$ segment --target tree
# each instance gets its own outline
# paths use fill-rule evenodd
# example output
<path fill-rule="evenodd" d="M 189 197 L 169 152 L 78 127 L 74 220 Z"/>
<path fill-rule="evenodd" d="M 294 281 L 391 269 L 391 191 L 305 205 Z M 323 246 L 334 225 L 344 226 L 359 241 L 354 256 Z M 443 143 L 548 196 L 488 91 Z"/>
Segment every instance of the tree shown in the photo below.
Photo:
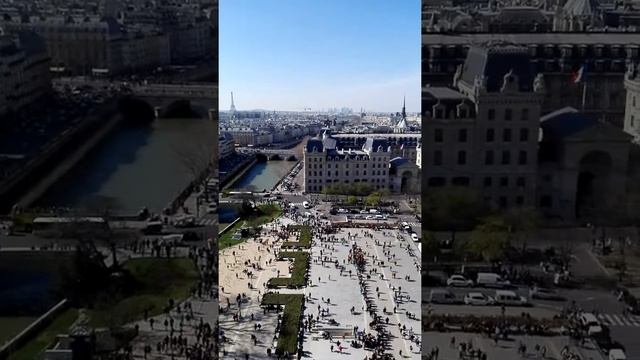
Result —
<path fill-rule="evenodd" d="M 482 219 L 479 225 L 477 225 L 471 233 L 470 239 L 465 245 L 465 252 L 473 258 L 481 258 L 485 261 L 493 261 L 501 259 L 508 244 L 508 226 L 502 217 L 496 216 L 489 216 Z"/>
<path fill-rule="evenodd" d="M 516 240 L 520 241 L 522 245 L 522 250 L 526 249 L 527 242 L 531 234 L 539 225 L 541 220 L 540 215 L 534 208 L 510 208 L 504 215 L 504 220 L 509 229 L 510 233 L 514 234 Z"/>
<path fill-rule="evenodd" d="M 422 236 L 423 252 L 428 258 L 432 256 L 437 257 L 440 253 L 440 244 L 432 233 L 428 231 L 423 231 Z"/>
<path fill-rule="evenodd" d="M 365 203 L 366 205 L 374 207 L 379 205 L 381 200 L 381 198 L 380 193 L 376 192 L 373 192 L 365 198 Z"/>
<path fill-rule="evenodd" d="M 423 214 L 425 223 L 430 225 L 435 229 L 440 229 L 447 230 L 451 232 L 452 241 L 455 241 L 455 235 L 457 231 L 472 227 L 478 219 L 486 213 L 486 209 L 480 198 L 476 192 L 468 187 L 453 186 L 434 189 L 429 190 L 423 202 Z"/>
<path fill-rule="evenodd" d="M 347 200 L 347 204 L 353 206 L 357 204 L 358 202 L 358 198 L 355 196 L 348 196 Z"/>
<path fill-rule="evenodd" d="M 215 167 L 214 165 L 218 162 L 217 155 L 217 147 L 215 143 L 214 137 L 209 134 L 202 134 L 203 138 L 194 139 L 190 142 L 185 142 L 173 146 L 174 151 L 182 163 L 184 168 L 190 176 L 191 182 L 195 185 L 206 177 Z M 207 195 L 207 188 L 205 185 L 205 195 Z"/>

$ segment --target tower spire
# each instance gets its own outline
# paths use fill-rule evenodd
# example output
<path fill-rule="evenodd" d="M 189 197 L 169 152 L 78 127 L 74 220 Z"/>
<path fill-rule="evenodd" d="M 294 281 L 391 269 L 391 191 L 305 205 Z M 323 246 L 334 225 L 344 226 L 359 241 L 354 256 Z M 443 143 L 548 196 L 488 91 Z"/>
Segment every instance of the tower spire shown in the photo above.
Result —
<path fill-rule="evenodd" d="M 404 95 L 403 98 L 402 116 L 403 119 L 406 119 L 406 106 L 405 108 L 406 100 L 406 95 Z"/>

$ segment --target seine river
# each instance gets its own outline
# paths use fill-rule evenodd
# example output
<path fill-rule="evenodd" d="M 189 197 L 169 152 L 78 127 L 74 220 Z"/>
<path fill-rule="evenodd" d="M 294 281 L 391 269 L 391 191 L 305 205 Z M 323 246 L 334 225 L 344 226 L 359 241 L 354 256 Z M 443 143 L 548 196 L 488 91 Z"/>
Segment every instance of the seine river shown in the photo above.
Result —
<path fill-rule="evenodd" d="M 242 177 L 232 184 L 230 189 L 237 190 L 246 190 L 261 191 L 265 189 L 270 190 L 277 184 L 279 180 L 288 174 L 296 163 L 295 161 L 273 161 L 259 162 L 253 165 Z M 223 205 L 219 209 L 219 221 L 221 224 L 230 223 L 238 217 L 236 209 L 232 207 L 227 207 Z"/>
<path fill-rule="evenodd" d="M 37 205 L 44 206 L 58 206 L 81 207 L 92 204 L 110 202 L 117 213 L 128 214 L 137 213 L 144 205 L 154 212 L 160 212 L 192 180 L 192 176 L 186 168 L 185 164 L 187 159 L 194 154 L 202 154 L 202 148 L 215 143 L 216 132 L 215 125 L 208 119 L 158 119 L 148 126 L 138 127 L 123 126 L 115 131 L 91 152 L 85 159 L 60 181 L 49 190 Z"/>

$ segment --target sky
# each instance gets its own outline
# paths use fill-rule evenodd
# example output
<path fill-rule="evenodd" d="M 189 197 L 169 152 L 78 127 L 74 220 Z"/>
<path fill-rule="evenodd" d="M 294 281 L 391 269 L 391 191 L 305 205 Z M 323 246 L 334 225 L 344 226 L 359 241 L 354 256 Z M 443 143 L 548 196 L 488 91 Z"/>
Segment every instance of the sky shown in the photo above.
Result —
<path fill-rule="evenodd" d="M 401 110 L 403 98 L 406 94 L 407 112 L 420 112 L 420 0 L 219 0 L 219 52 L 220 110 L 227 111 L 230 107 L 232 90 L 236 110 L 302 110 L 308 107 L 315 111 L 331 108 L 351 107 L 355 112 L 362 108 L 370 112 L 396 112 Z"/>

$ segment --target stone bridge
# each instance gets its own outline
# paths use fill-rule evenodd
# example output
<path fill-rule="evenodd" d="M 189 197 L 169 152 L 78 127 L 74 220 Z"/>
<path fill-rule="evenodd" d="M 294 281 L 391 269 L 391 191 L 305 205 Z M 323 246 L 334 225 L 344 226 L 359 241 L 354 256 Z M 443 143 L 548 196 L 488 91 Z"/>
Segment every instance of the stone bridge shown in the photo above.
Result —
<path fill-rule="evenodd" d="M 54 86 L 73 86 L 78 88 L 85 87 L 82 92 L 93 92 L 99 94 L 110 88 L 116 89 L 118 96 L 128 96 L 141 101 L 153 110 L 155 117 L 161 117 L 176 108 L 188 106 L 199 115 L 212 117 L 217 114 L 218 85 L 214 83 L 141 83 L 122 81 L 113 81 L 97 79 L 73 78 L 54 79 Z"/>
<path fill-rule="evenodd" d="M 290 160 L 298 160 L 300 157 L 299 153 L 293 149 L 275 149 L 271 148 L 265 149 L 266 148 L 242 147 L 240 147 L 235 150 L 242 153 L 253 154 L 260 154 L 266 156 L 268 160 L 283 160 L 281 159 Z"/>
<path fill-rule="evenodd" d="M 176 106 L 187 104 L 198 114 L 211 117 L 217 114 L 217 105 L 218 87 L 214 84 L 206 84 L 198 83 L 196 84 L 155 84 L 135 85 L 131 86 L 132 96 L 140 99 L 146 102 L 153 107 L 155 116 L 160 117 L 169 112 Z"/>

